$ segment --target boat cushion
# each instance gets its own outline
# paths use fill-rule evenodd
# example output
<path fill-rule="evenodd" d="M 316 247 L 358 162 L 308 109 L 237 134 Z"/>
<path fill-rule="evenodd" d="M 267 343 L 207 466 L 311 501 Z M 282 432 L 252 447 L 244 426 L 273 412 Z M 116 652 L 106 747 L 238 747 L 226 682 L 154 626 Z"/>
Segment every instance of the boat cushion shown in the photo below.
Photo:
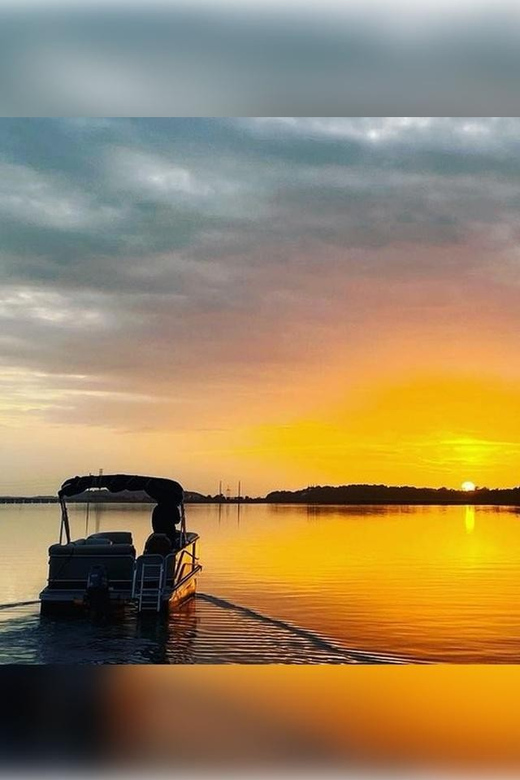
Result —
<path fill-rule="evenodd" d="M 129 544 L 95 543 L 92 542 L 79 544 L 73 543 L 61 545 L 57 544 L 51 545 L 49 549 L 49 555 L 52 557 L 77 557 L 108 556 L 112 557 L 121 556 L 131 556 L 135 557 L 136 553 L 134 546 Z"/>
<path fill-rule="evenodd" d="M 110 541 L 114 544 L 129 544 L 131 545 L 133 541 L 131 532 L 125 531 L 107 531 L 105 532 L 95 533 L 88 536 L 87 541 L 90 540 L 101 539 Z"/>
<path fill-rule="evenodd" d="M 170 540 L 166 534 L 152 533 L 147 539 L 145 543 L 144 554 L 147 555 L 153 555 L 166 556 L 172 552 L 172 545 Z"/>
<path fill-rule="evenodd" d="M 77 586 L 86 586 L 88 576 L 93 566 L 98 564 L 105 567 L 111 585 L 126 583 L 126 587 L 130 588 L 133 576 L 136 551 L 132 545 L 98 544 L 77 545 L 72 543 L 64 545 L 52 545 L 49 550 L 49 586 L 54 587 L 62 587 L 72 582 Z"/>

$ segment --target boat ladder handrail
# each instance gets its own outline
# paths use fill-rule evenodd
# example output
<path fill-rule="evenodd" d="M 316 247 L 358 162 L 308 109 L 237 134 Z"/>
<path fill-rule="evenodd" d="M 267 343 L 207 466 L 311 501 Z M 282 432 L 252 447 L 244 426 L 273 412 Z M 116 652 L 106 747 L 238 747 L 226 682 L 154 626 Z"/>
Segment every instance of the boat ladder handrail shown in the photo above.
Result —
<path fill-rule="evenodd" d="M 150 610 L 160 611 L 164 597 L 169 596 L 173 590 L 184 584 L 191 577 L 203 569 L 198 562 L 199 558 L 191 548 L 185 547 L 164 557 L 153 554 L 148 562 L 144 556 L 140 556 L 135 563 L 132 587 L 132 599 L 137 601 L 139 611 Z M 191 565 L 189 571 L 183 575 L 183 570 L 187 563 Z"/>
<path fill-rule="evenodd" d="M 161 607 L 164 579 L 164 562 L 151 562 L 141 561 L 140 566 L 135 568 L 132 592 L 132 598 L 137 599 L 139 611 L 154 611 L 159 612 Z"/>
<path fill-rule="evenodd" d="M 192 560 L 191 561 L 193 568 L 199 570 L 203 567 L 197 566 L 197 562 L 199 561 L 199 557 L 195 555 L 196 554 L 187 548 L 184 548 L 179 551 L 178 558 L 175 562 L 174 575 L 173 579 L 175 584 L 176 582 L 177 584 L 178 576 L 184 564 L 184 558 L 187 557 Z"/>

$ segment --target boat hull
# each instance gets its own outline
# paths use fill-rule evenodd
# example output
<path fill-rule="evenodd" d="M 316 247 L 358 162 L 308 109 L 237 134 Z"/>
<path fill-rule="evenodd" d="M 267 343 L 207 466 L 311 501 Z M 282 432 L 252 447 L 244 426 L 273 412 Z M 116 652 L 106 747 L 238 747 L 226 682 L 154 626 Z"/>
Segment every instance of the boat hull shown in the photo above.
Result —
<path fill-rule="evenodd" d="M 194 596 L 196 593 L 197 579 L 195 575 L 176 589 L 165 603 L 167 608 L 174 608 L 183 603 L 188 599 Z"/>

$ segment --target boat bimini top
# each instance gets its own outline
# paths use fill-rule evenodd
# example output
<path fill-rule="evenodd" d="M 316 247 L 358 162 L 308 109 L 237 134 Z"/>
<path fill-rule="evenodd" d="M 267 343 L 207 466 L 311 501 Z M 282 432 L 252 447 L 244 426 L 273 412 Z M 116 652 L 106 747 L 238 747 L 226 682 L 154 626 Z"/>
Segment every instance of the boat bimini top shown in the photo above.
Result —
<path fill-rule="evenodd" d="M 112 493 L 125 492 L 145 492 L 151 500 L 163 505 L 179 508 L 181 524 L 180 529 L 183 539 L 186 535 L 184 505 L 184 492 L 182 486 L 176 481 L 164 478 L 134 475 L 117 474 L 115 475 L 101 475 L 75 476 L 65 481 L 58 492 L 58 497 L 61 507 L 60 543 L 61 545 L 64 533 L 67 544 L 71 541 L 66 499 L 78 495 L 91 488 L 103 488 Z"/>

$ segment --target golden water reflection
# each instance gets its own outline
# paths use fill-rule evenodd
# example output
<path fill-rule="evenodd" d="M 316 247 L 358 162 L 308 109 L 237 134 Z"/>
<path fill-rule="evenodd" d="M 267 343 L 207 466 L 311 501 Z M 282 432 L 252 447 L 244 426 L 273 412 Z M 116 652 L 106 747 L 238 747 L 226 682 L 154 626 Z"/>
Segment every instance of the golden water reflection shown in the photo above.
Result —
<path fill-rule="evenodd" d="M 475 506 L 465 506 L 465 524 L 466 532 L 469 534 L 473 533 L 475 526 Z"/>
<path fill-rule="evenodd" d="M 375 506 L 364 507 L 261 505 L 189 505 L 188 525 L 201 534 L 200 558 L 204 567 L 198 589 L 328 638 L 345 648 L 417 660 L 460 662 L 517 662 L 520 657 L 520 512 L 513 508 L 455 506 L 451 507 Z M 58 524 L 57 506 L 0 507 L 0 577 L 1 603 L 36 598 L 47 577 L 47 546 L 56 539 Z M 139 550 L 150 530 L 150 506 L 91 506 L 88 530 L 131 530 Z M 71 518 L 74 536 L 85 535 L 85 507 L 72 507 Z"/>
<path fill-rule="evenodd" d="M 515 509 L 484 507 L 352 507 L 243 506 L 240 529 L 236 527 L 235 507 L 221 521 L 220 534 L 211 535 L 211 509 L 192 508 L 193 522 L 200 520 L 205 527 L 203 548 L 206 566 L 202 584 L 204 589 L 339 640 L 349 648 L 393 654 L 420 660 L 480 662 L 495 661 L 516 661 L 520 656 L 520 516 Z"/>

